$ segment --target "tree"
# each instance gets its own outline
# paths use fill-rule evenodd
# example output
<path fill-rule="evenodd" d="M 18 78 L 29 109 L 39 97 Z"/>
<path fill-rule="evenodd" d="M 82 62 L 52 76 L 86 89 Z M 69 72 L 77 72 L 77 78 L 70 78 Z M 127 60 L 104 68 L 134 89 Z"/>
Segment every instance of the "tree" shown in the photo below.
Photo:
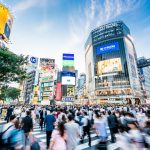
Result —
<path fill-rule="evenodd" d="M 22 55 L 18 55 L 10 51 L 8 50 L 10 49 L 4 48 L 0 48 L 0 84 L 4 83 L 6 84 L 12 82 L 19 82 L 25 79 L 26 77 L 26 70 L 24 69 L 24 65 L 27 64 L 27 59 L 29 58 Z"/>
<path fill-rule="evenodd" d="M 5 102 L 6 98 L 9 98 L 13 100 L 18 99 L 20 95 L 21 90 L 13 87 L 3 86 L 1 89 L 0 99 L 4 100 Z"/>

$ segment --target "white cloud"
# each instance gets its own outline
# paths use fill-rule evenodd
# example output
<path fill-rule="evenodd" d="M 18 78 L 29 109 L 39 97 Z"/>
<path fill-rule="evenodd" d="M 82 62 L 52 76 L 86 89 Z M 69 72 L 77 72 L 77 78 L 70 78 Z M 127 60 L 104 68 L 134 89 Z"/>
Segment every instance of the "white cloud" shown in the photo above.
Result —
<path fill-rule="evenodd" d="M 38 7 L 45 6 L 47 2 L 47 0 L 20 0 L 20 2 L 16 4 L 13 8 L 13 11 L 16 12 L 20 12 L 25 11 L 33 7 Z"/>
<path fill-rule="evenodd" d="M 40 24 L 36 27 L 35 26 L 35 31 L 38 33 L 42 33 L 47 31 L 54 26 L 53 25 L 53 24 L 47 21 L 44 21 L 44 22 Z"/>
<path fill-rule="evenodd" d="M 89 3 L 86 4 L 84 9 L 77 11 L 73 14 L 71 15 L 70 20 L 70 38 L 69 36 L 70 43 L 70 47 L 78 47 L 79 45 L 83 45 L 88 35 L 92 29 L 116 18 L 117 16 L 122 15 L 122 14 L 133 10 L 139 6 L 140 2 L 139 0 L 116 0 L 107 0 L 103 1 L 97 0 L 92 0 L 89 2 L 90 1 L 85 1 Z"/>

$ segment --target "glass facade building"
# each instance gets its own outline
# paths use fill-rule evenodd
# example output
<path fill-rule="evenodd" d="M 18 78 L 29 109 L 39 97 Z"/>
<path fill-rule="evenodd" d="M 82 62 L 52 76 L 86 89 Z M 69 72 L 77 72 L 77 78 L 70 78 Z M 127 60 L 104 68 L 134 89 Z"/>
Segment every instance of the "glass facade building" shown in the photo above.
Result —
<path fill-rule="evenodd" d="M 86 66 L 87 84 L 87 88 L 90 99 L 94 99 L 102 101 L 103 100 L 107 102 L 132 102 L 136 102 L 141 98 L 140 85 L 136 61 L 136 53 L 132 39 L 130 35 L 130 31 L 128 27 L 121 21 L 116 21 L 118 22 L 113 22 L 99 27 L 95 29 L 91 32 L 87 41 L 85 45 L 85 54 Z"/>
<path fill-rule="evenodd" d="M 140 81 L 141 83 L 143 94 L 144 99 L 150 100 L 150 66 L 145 66 L 147 67 L 144 66 L 142 67 L 140 67 L 139 70 Z M 138 64 L 142 65 L 144 60 L 145 63 L 146 58 L 145 57 L 141 57 L 139 58 L 138 59 Z"/>

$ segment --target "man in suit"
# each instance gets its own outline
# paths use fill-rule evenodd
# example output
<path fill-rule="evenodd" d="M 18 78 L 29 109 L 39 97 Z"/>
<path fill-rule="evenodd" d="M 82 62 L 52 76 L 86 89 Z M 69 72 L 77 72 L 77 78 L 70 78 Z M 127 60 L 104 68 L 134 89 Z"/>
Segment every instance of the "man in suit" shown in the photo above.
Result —
<path fill-rule="evenodd" d="M 116 138 L 115 135 L 118 131 L 118 122 L 116 116 L 111 113 L 111 111 L 108 111 L 108 115 L 109 115 L 107 119 L 108 121 L 108 125 L 110 129 L 111 138 L 111 142 L 114 143 L 115 143 Z"/>
<path fill-rule="evenodd" d="M 27 111 L 27 116 L 23 118 L 22 123 L 22 128 L 25 134 L 28 135 L 29 132 L 33 130 L 33 122 L 31 116 L 31 112 L 29 111 Z"/>
<path fill-rule="evenodd" d="M 49 147 L 49 145 L 51 137 L 52 132 L 54 128 L 54 124 L 56 120 L 53 114 L 52 115 L 53 111 L 54 110 L 49 110 L 51 111 L 47 111 L 47 114 L 45 118 L 46 132 L 47 146 L 48 149 Z"/>
<path fill-rule="evenodd" d="M 40 122 L 41 132 L 43 129 L 43 124 L 45 119 L 46 113 L 46 109 L 45 108 L 41 108 L 43 109 L 39 112 L 40 114 Z M 45 124 L 44 125 L 45 127 Z"/>

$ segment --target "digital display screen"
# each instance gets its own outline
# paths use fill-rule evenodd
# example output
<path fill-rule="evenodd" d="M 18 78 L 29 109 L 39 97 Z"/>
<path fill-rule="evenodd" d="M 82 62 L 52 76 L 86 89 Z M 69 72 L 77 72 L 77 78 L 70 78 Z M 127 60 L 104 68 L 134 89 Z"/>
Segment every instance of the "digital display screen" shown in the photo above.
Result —
<path fill-rule="evenodd" d="M 112 58 L 114 59 L 102 60 L 104 61 L 99 61 L 97 65 L 97 71 L 98 75 L 106 74 L 116 72 L 122 71 L 122 67 L 121 60 L 120 58 Z"/>
<path fill-rule="evenodd" d="M 75 85 L 75 77 L 67 76 L 63 76 L 62 79 L 62 85 Z"/>
<path fill-rule="evenodd" d="M 96 55 L 98 55 L 111 52 L 116 51 L 120 50 L 119 49 L 119 43 L 117 42 L 113 42 L 111 43 L 105 44 L 101 46 L 96 47 Z"/>

